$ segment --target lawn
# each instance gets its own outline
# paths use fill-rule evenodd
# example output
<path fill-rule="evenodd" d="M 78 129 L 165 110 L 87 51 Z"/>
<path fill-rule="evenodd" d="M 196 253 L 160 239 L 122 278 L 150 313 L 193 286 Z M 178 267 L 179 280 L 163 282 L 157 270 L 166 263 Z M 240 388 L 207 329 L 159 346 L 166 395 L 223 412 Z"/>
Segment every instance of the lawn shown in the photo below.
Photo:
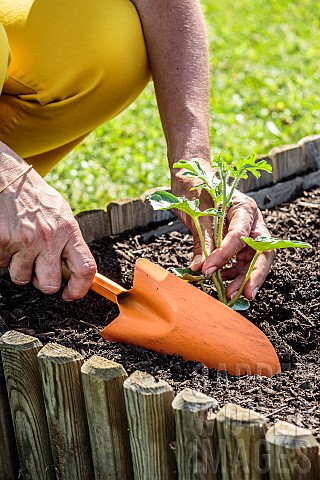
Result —
<path fill-rule="evenodd" d="M 210 109 L 211 113 L 210 133 L 213 153 L 221 153 L 224 157 L 245 156 L 253 152 L 259 154 L 266 153 L 274 146 L 296 142 L 303 136 L 320 133 L 320 72 L 319 68 L 320 44 L 320 18 L 315 13 L 314 0 L 275 1 L 227 0 L 201 0 L 206 20 L 210 45 L 211 93 Z M 151 83 L 135 102 L 124 112 L 107 124 L 98 128 L 46 176 L 46 180 L 61 192 L 76 213 L 82 210 L 105 207 L 113 199 L 136 197 L 150 188 L 169 184 L 165 145 L 152 85 Z"/>

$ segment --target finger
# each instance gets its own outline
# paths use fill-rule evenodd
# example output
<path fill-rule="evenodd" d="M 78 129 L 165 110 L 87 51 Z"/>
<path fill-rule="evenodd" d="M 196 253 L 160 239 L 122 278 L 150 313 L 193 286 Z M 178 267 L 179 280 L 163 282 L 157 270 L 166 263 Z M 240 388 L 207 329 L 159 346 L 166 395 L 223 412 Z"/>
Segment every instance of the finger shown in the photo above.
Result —
<path fill-rule="evenodd" d="M 221 275 L 224 280 L 231 280 L 236 278 L 250 263 L 254 255 L 254 250 L 248 247 L 247 246 L 236 255 L 236 262 L 229 267 L 221 269 Z"/>
<path fill-rule="evenodd" d="M 96 271 L 96 263 L 88 247 L 80 235 L 68 241 L 62 253 L 62 256 L 65 260 L 71 272 L 71 276 L 65 289 L 63 290 L 62 297 L 65 301 L 69 301 L 81 298 L 88 292 L 94 278 Z"/>
<path fill-rule="evenodd" d="M 32 277 L 34 260 L 32 256 L 28 252 L 21 250 L 14 254 L 11 259 L 9 266 L 9 271 L 12 282 L 18 285 L 25 285 L 29 283 Z"/>
<path fill-rule="evenodd" d="M 221 276 L 223 280 L 227 281 L 232 280 L 239 276 L 244 269 L 245 267 L 246 266 L 242 263 L 237 262 L 236 264 L 232 265 L 232 266 L 221 270 Z"/>
<path fill-rule="evenodd" d="M 244 291 L 244 295 L 250 300 L 254 299 L 257 293 L 261 287 L 265 280 L 265 279 L 269 272 L 275 257 L 275 251 L 268 251 L 263 253 L 259 256 L 257 261 L 252 272 L 248 281 L 245 286 Z"/>
<path fill-rule="evenodd" d="M 234 280 L 227 286 L 226 291 L 227 298 L 231 299 L 233 298 L 235 294 L 237 294 L 245 278 L 248 268 L 248 266 L 245 267 L 247 268 L 243 268 L 238 276 L 236 276 Z"/>
<path fill-rule="evenodd" d="M 243 292 L 244 296 L 249 300 L 253 300 L 264 282 L 266 277 L 269 272 L 275 256 L 275 252 L 273 251 L 263 252 L 259 257 L 251 273 L 250 277 L 245 286 Z M 226 293 L 228 298 L 232 298 L 239 290 L 245 278 L 245 276 L 249 267 L 249 263 L 244 267 L 239 269 L 239 275 L 230 283 L 226 289 Z"/>
<path fill-rule="evenodd" d="M 207 275 L 214 273 L 217 269 L 221 268 L 225 265 L 239 252 L 245 247 L 245 243 L 241 239 L 242 233 L 239 232 L 239 230 L 230 230 L 226 236 L 221 243 L 221 246 L 213 251 L 205 261 L 202 267 L 202 271 Z"/>
<path fill-rule="evenodd" d="M 60 290 L 62 280 L 61 267 L 61 252 L 58 252 L 55 256 L 42 253 L 37 257 L 35 263 L 34 274 L 32 278 L 32 282 L 35 286 L 39 290 L 46 294 L 53 294 Z"/>
<path fill-rule="evenodd" d="M 203 264 L 202 271 L 207 275 L 214 273 L 219 268 L 227 264 L 230 260 L 232 258 L 245 247 L 245 243 L 241 239 L 242 236 L 250 236 L 253 226 L 255 226 L 256 222 L 257 209 L 254 201 L 246 196 L 247 200 L 243 204 L 239 202 L 231 208 L 228 215 L 230 223 L 229 224 L 228 232 L 222 241 L 220 247 L 213 251 Z"/>

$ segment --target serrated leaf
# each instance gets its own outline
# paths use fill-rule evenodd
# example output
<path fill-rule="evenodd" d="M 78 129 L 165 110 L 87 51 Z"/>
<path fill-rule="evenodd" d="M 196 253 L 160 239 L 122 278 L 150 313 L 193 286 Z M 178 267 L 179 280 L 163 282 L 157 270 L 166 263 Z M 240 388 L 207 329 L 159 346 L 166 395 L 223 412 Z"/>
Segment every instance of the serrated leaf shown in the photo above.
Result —
<path fill-rule="evenodd" d="M 255 250 L 260 252 L 270 250 L 285 248 L 311 248 L 311 245 L 309 243 L 295 240 L 289 240 L 281 239 L 273 237 L 259 236 L 255 240 L 249 237 L 241 237 L 242 240 L 249 246 Z"/>
<path fill-rule="evenodd" d="M 264 160 L 257 160 L 256 154 L 251 154 L 247 157 L 240 157 L 237 162 L 233 164 L 234 173 L 239 177 L 237 178 L 242 178 L 247 179 L 248 177 L 247 172 L 251 172 L 257 179 L 261 176 L 260 171 L 266 171 L 271 174 L 273 168 Z"/>
<path fill-rule="evenodd" d="M 244 311 L 250 308 L 250 302 L 244 297 L 240 297 L 231 308 L 236 311 Z"/>

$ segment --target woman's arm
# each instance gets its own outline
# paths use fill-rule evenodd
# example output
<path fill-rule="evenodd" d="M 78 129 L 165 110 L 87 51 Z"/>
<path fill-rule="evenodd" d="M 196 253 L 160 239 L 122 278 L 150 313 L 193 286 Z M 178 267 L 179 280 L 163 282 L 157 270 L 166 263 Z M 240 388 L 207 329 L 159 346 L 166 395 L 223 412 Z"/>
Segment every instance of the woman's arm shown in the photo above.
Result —
<path fill-rule="evenodd" d="M 200 3 L 196 0 L 130 0 L 135 4 L 141 20 L 149 56 L 159 110 L 168 148 L 168 157 L 171 174 L 171 190 L 178 196 L 196 197 L 196 192 L 188 192 L 193 182 L 188 178 L 181 176 L 181 171 L 172 168 L 173 163 L 181 159 L 189 160 L 197 157 L 205 169 L 210 169 L 209 120 L 209 77 L 207 33 Z M 229 297 L 233 295 L 246 272 L 248 262 L 244 260 L 246 249 L 240 235 L 246 236 L 268 234 L 260 211 L 253 200 L 237 191 L 233 199 L 234 205 L 228 216 L 228 232 L 221 248 L 214 251 L 205 262 L 198 236 L 190 219 L 179 212 L 179 216 L 192 232 L 194 239 L 194 258 L 192 264 L 194 270 L 212 271 L 223 266 L 235 255 L 237 256 L 236 268 L 232 271 L 234 281 L 228 286 L 227 293 Z M 249 299 L 253 298 L 263 282 L 271 266 L 274 256 L 272 252 L 265 252 L 261 257 L 244 292 Z M 207 219 L 201 222 L 207 250 L 212 252 L 212 223 Z M 201 192 L 200 199 L 203 209 L 213 206 L 206 192 Z"/>
<path fill-rule="evenodd" d="M 160 115 L 168 147 L 168 155 L 170 167 L 176 161 L 182 158 L 187 159 L 199 157 L 208 162 L 210 157 L 208 127 L 209 81 L 208 53 L 207 36 L 204 20 L 199 2 L 192 0 L 132 0 L 138 11 L 142 23 L 148 51 Z"/>

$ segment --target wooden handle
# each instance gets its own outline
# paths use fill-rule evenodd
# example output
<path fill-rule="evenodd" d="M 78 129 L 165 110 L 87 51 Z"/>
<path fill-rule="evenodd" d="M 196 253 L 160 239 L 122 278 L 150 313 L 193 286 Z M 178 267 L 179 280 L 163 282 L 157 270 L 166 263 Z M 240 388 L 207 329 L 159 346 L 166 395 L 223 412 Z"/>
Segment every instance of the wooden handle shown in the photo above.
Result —
<path fill-rule="evenodd" d="M 62 271 L 62 275 L 63 277 L 67 282 L 70 278 L 72 273 L 68 266 L 67 265 L 63 260 L 61 263 Z"/>
<path fill-rule="evenodd" d="M 92 283 L 90 289 L 103 296 L 114 303 L 118 304 L 118 296 L 122 293 L 128 292 L 128 290 L 119 285 L 108 278 L 98 273 L 97 273 L 94 278 Z M 62 275 L 64 279 L 68 281 L 71 278 L 72 272 L 64 261 L 62 261 Z"/>

